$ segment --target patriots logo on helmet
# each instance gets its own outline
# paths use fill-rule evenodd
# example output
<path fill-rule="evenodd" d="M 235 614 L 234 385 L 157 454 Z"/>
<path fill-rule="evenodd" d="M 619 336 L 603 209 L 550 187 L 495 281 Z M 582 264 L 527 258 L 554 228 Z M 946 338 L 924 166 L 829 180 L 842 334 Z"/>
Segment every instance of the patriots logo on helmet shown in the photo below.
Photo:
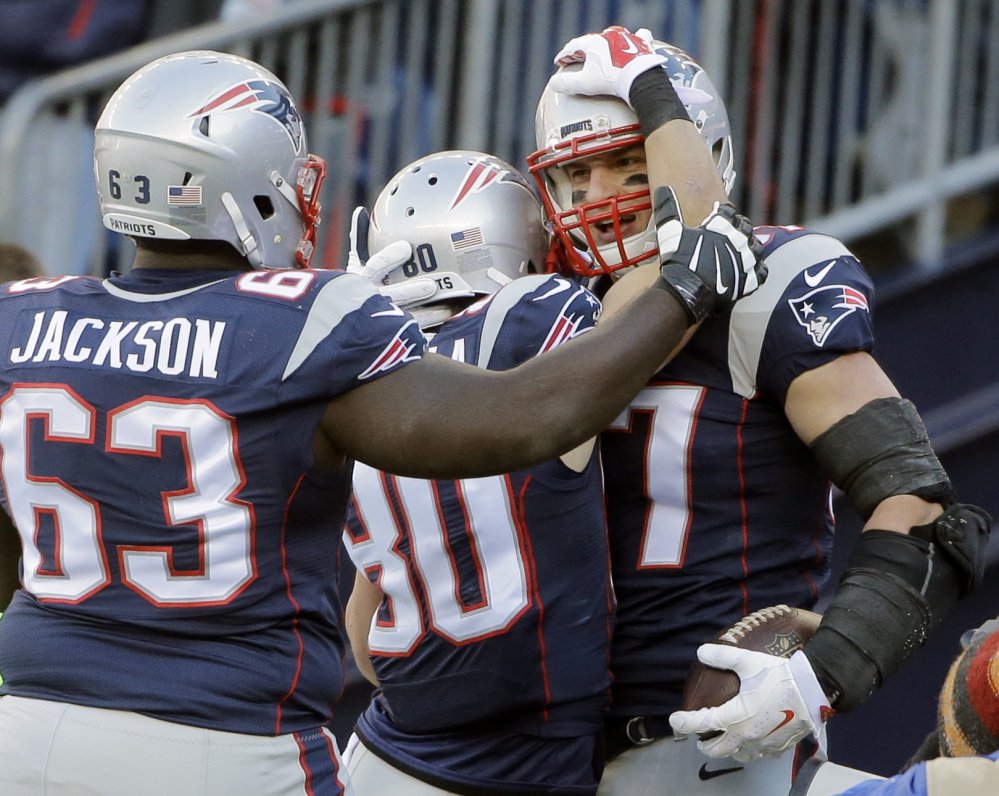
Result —
<path fill-rule="evenodd" d="M 483 190 L 494 182 L 510 182 L 518 184 L 530 191 L 530 186 L 521 175 L 489 160 L 476 160 L 469 169 L 448 209 L 452 210 L 464 200 L 469 195 Z"/>
<path fill-rule="evenodd" d="M 655 52 L 666 57 L 665 69 L 670 76 L 672 82 L 687 86 L 691 86 L 700 69 L 700 68 L 687 53 L 677 48 L 670 48 L 658 47 Z"/>
<path fill-rule="evenodd" d="M 798 323 L 804 327 L 818 347 L 822 347 L 835 327 L 846 317 L 858 310 L 869 312 L 869 305 L 866 297 L 860 290 L 844 285 L 829 285 L 817 288 L 800 297 L 788 301 Z"/>
<path fill-rule="evenodd" d="M 266 79 L 259 79 L 244 82 L 230 88 L 221 93 L 190 114 L 188 118 L 203 115 L 216 111 L 228 111 L 248 107 L 251 111 L 267 115 L 275 119 L 285 129 L 293 144 L 296 153 L 302 151 L 303 129 L 301 116 L 295 106 L 289 93 L 280 85 Z"/>

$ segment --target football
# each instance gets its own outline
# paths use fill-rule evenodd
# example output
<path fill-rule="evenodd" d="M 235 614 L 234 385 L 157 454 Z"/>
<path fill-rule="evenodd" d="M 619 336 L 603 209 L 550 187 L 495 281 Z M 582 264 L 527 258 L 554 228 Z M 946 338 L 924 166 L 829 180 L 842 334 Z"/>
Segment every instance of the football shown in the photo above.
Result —
<path fill-rule="evenodd" d="M 785 605 L 778 605 L 754 612 L 724 630 L 714 642 L 785 657 L 789 657 L 804 646 L 814 633 L 821 619 L 821 614 Z M 695 659 L 687 675 L 681 702 L 681 710 L 693 710 L 704 707 L 715 707 L 737 695 L 740 685 L 739 677 L 733 672 L 708 666 Z"/>

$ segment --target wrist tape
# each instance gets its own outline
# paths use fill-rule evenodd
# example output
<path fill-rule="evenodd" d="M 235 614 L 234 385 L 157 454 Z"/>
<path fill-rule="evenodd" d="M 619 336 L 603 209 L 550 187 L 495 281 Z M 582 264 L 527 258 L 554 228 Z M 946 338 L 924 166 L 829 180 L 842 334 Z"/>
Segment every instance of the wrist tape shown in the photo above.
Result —
<path fill-rule="evenodd" d="M 876 529 L 863 532 L 852 551 L 849 566 L 817 630 L 804 649 L 821 683 L 838 711 L 858 707 L 913 652 L 922 646 L 930 629 L 940 621 L 954 604 L 982 581 L 991 522 L 988 512 L 968 504 L 955 504 L 931 523 L 913 527 L 909 535 Z"/>
<path fill-rule="evenodd" d="M 664 68 L 656 67 L 644 72 L 634 79 L 629 91 L 629 101 L 637 116 L 643 136 L 647 137 L 669 121 L 676 119 L 691 120 Z"/>

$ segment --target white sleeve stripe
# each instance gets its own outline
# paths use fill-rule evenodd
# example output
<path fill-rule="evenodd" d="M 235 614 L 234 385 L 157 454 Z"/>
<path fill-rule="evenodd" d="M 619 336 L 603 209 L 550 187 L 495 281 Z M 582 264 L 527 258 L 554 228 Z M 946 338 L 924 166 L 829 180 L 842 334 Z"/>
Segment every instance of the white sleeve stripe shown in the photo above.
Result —
<path fill-rule="evenodd" d="M 312 352 L 351 311 L 356 311 L 364 301 L 377 294 L 375 288 L 363 278 L 346 276 L 328 281 L 320 290 L 315 299 L 288 360 L 281 380 L 284 381 L 297 370 Z"/>
<path fill-rule="evenodd" d="M 766 330 L 778 302 L 791 281 L 801 272 L 819 263 L 853 255 L 839 240 L 826 235 L 816 233 L 801 236 L 782 245 L 765 258 L 769 270 L 767 279 L 757 291 L 736 303 L 731 314 L 728 344 L 728 359 L 733 392 L 749 399 L 756 391 L 756 378 Z"/>
<path fill-rule="evenodd" d="M 489 364 L 500 330 L 508 312 L 519 303 L 524 296 L 538 288 L 538 281 L 529 277 L 522 277 L 515 280 L 496 293 L 487 308 L 483 324 L 478 356 L 476 363 L 479 367 L 487 368 Z"/>

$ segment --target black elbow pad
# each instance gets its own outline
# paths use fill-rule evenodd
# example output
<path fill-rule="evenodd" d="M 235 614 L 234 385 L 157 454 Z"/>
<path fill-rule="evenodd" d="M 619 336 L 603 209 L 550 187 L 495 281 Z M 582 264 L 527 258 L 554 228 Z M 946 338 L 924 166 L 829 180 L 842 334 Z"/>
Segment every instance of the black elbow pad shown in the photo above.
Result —
<path fill-rule="evenodd" d="M 932 448 L 925 428 L 914 405 L 909 401 L 898 398 L 884 398 L 870 401 L 855 412 L 839 420 L 812 442 L 811 447 L 817 462 L 830 479 L 843 491 L 853 506 L 864 519 L 868 519 L 881 501 L 895 495 L 912 495 L 947 506 L 954 502 L 954 493 L 948 477 Z"/>

